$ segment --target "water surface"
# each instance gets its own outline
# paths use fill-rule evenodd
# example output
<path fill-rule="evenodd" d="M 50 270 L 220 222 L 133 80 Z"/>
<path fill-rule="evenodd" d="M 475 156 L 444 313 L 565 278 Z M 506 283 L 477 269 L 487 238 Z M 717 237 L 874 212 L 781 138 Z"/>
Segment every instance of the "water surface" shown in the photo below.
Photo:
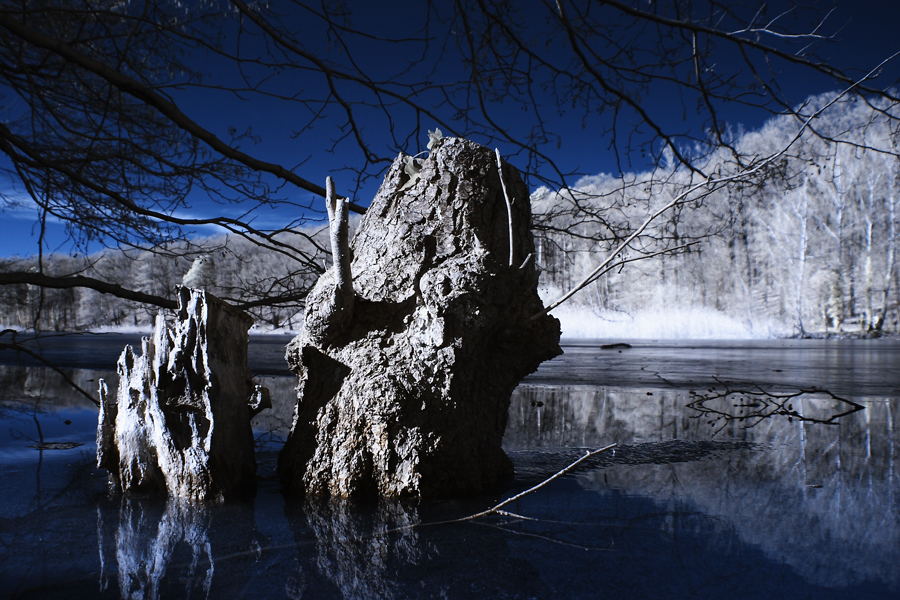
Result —
<path fill-rule="evenodd" d="M 633 342 L 630 348 L 601 349 L 601 342 L 568 344 L 564 354 L 524 381 L 513 395 L 504 445 L 516 467 L 516 479 L 486 494 L 438 502 L 326 503 L 284 499 L 274 474 L 277 446 L 289 421 L 294 381 L 283 375 L 283 336 L 253 340 L 250 366 L 273 391 L 277 410 L 258 416 L 260 487 L 254 502 L 206 508 L 172 500 L 118 496 L 107 491 L 105 474 L 93 467 L 96 409 L 51 372 L 37 365 L 13 366 L 15 358 L 0 352 L 0 594 L 25 597 L 522 598 L 896 598 L 900 590 L 900 487 L 896 422 L 900 389 L 900 344 L 897 340 L 726 342 Z M 82 388 L 94 390 L 100 377 L 109 378 L 124 338 L 104 336 L 101 342 L 63 339 L 51 350 Z M 506 507 L 508 514 L 456 522 L 544 480 L 591 449 L 615 442 L 619 446 Z M 83 444 L 67 450 L 36 450 L 41 441 Z"/>

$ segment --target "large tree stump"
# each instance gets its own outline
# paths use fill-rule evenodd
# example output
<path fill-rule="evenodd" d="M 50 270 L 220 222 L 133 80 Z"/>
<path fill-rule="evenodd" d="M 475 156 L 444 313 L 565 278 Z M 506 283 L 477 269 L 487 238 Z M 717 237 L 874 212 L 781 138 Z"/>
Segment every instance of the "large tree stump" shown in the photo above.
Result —
<path fill-rule="evenodd" d="M 559 322 L 551 316 L 529 319 L 543 308 L 537 293 L 538 274 L 534 266 L 528 190 L 510 165 L 502 166 L 510 201 L 506 201 L 496 158 L 491 150 L 465 140 L 450 138 L 436 142 L 429 158 L 420 161 L 400 154 L 358 228 L 350 250 L 352 285 L 335 285 L 345 257 L 322 276 L 308 297 L 302 332 L 288 345 L 286 360 L 299 379 L 298 398 L 292 428 L 278 465 L 283 484 L 291 492 L 333 496 L 398 495 L 433 496 L 479 490 L 513 474 L 511 463 L 501 448 L 511 393 L 523 377 L 559 353 Z M 341 296 L 354 293 L 353 302 Z"/>
<path fill-rule="evenodd" d="M 247 361 L 248 333 L 253 319 L 203 291 L 180 287 L 178 291 L 179 308 L 174 328 L 168 327 L 162 313 L 158 316 L 152 338 L 142 338 L 142 355 L 137 357 L 130 345 L 126 347 L 118 362 L 119 385 L 116 397 L 112 399 L 101 381 L 101 409 L 98 427 L 98 466 L 109 471 L 113 482 L 123 491 L 152 491 L 167 492 L 174 497 L 216 502 L 254 492 L 256 467 L 251 420 L 255 413 L 270 405 L 267 390 L 253 385 Z"/>

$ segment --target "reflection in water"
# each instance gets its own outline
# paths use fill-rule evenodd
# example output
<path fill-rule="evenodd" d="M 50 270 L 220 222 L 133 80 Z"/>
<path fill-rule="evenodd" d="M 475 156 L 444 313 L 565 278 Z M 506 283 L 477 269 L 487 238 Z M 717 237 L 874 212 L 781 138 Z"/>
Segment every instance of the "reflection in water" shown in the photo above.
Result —
<path fill-rule="evenodd" d="M 204 506 L 171 498 L 166 502 L 164 512 L 160 517 L 152 504 L 145 505 L 141 500 L 123 497 L 119 511 L 115 545 L 119 589 L 122 598 L 154 600 L 161 597 L 189 597 L 199 592 L 202 598 L 208 596 L 214 572 L 214 564 L 209 537 L 209 512 Z M 98 524 L 100 559 L 110 546 L 102 536 L 102 524 Z M 177 568 L 178 574 L 168 576 L 169 587 L 166 594 L 162 595 L 163 581 L 171 568 Z M 105 573 L 101 572 L 101 587 L 106 580 Z M 178 581 L 180 586 L 171 586 Z"/>
<path fill-rule="evenodd" d="M 296 378 L 286 377 L 261 376 L 254 379 L 255 383 L 269 389 L 272 404 L 272 408 L 257 413 L 251 420 L 257 451 L 264 450 L 278 451 L 286 440 L 292 423 L 294 407 L 297 405 Z"/>
<path fill-rule="evenodd" d="M 41 410 L 59 410 L 67 408 L 96 409 L 96 405 L 79 393 L 77 393 L 65 379 L 51 369 L 40 366 L 13 366 L 0 364 L 0 410 L 24 405 L 39 406 Z M 111 379 L 116 377 L 115 371 L 74 369 L 64 371 L 66 377 L 83 389 L 92 391 L 96 394 L 97 381 L 101 378 Z"/>
<path fill-rule="evenodd" d="M 222 507 L 211 507 L 181 499 L 163 499 L 143 498 L 126 495 L 98 506 L 96 516 L 96 541 L 99 557 L 98 588 L 111 596 L 132 599 L 231 597 L 240 595 L 235 592 L 245 587 L 247 579 L 258 565 L 261 552 L 260 537 L 254 522 L 252 505 L 234 504 Z"/>
<path fill-rule="evenodd" d="M 423 549 L 414 527 L 418 522 L 417 509 L 394 502 L 382 502 L 375 506 L 360 506 L 344 500 L 324 501 L 311 500 L 301 504 L 288 503 L 285 508 L 287 518 L 300 543 L 309 529 L 316 538 L 315 571 L 333 584 L 345 598 L 372 599 L 407 598 L 409 594 L 401 587 L 399 573 L 421 563 L 423 556 Z M 296 581 L 301 582 L 308 580 L 299 564 Z M 302 586 L 297 585 L 293 597 L 302 598 Z"/>
<path fill-rule="evenodd" d="M 755 427 L 747 428 L 736 418 L 712 426 L 684 404 L 692 398 L 688 392 L 656 390 L 650 392 L 580 386 L 551 388 L 522 386 L 511 411 L 506 445 L 514 449 L 595 446 L 608 439 L 622 441 L 615 458 L 603 460 L 604 469 L 584 472 L 577 477 L 584 488 L 607 494 L 614 492 L 649 498 L 666 508 L 687 503 L 708 516 L 731 524 L 742 542 L 761 549 L 771 560 L 791 566 L 809 582 L 824 587 L 848 586 L 864 581 L 881 581 L 897 592 L 900 588 L 900 510 L 900 478 L 897 471 L 898 432 L 895 427 L 897 399 L 857 399 L 866 410 L 846 410 L 846 404 L 828 395 L 804 395 L 794 399 L 789 412 L 808 416 L 804 420 L 787 413 L 756 421 Z M 745 442 L 746 446 L 729 448 L 732 440 Z M 710 442 L 710 429 L 715 430 L 717 443 Z"/>
<path fill-rule="evenodd" d="M 454 521 L 453 517 L 461 517 L 486 507 L 480 502 L 449 502 L 426 507 L 429 518 L 421 517 L 422 508 L 404 501 L 382 501 L 372 505 L 360 505 L 345 500 L 286 503 L 285 513 L 294 535 L 296 553 L 286 589 L 290 598 L 400 599 L 411 598 L 547 598 L 555 595 L 540 576 L 541 565 L 533 563 L 527 548 L 524 555 L 510 541 L 519 537 L 499 527 L 500 522 L 495 516 L 479 523 Z M 572 557 L 558 557 L 563 563 Z"/>

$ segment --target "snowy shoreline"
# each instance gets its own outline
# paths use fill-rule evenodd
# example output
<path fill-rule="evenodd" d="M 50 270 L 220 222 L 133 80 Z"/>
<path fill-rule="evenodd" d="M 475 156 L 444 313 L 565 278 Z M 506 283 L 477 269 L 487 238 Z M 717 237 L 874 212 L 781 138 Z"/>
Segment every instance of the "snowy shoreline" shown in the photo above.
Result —
<path fill-rule="evenodd" d="M 784 325 L 776 322 L 754 323 L 742 322 L 718 311 L 702 308 L 647 309 L 633 313 L 609 311 L 598 311 L 589 307 L 576 305 L 559 307 L 550 313 L 560 320 L 563 340 L 668 340 L 750 340 L 807 338 L 814 339 L 845 339 L 877 337 L 891 337 L 891 334 L 873 335 L 858 331 L 830 332 L 812 331 L 801 337 Z M 151 325 L 101 327 L 77 331 L 55 332 L 43 332 L 49 335 L 55 334 L 74 333 L 149 335 L 153 331 Z M 255 325 L 249 331 L 250 336 L 297 335 L 300 331 L 282 328 L 271 328 Z M 7 328 L 0 324 L 0 330 Z M 23 333 L 31 330 L 17 330 Z"/>

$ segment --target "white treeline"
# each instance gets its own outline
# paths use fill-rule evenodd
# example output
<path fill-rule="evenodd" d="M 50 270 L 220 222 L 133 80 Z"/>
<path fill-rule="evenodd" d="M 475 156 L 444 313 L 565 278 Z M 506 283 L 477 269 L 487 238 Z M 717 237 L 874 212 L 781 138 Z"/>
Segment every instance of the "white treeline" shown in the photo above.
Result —
<path fill-rule="evenodd" d="M 128 289 L 174 301 L 174 287 L 184 282 L 203 289 L 234 304 L 257 302 L 261 299 L 279 297 L 288 299 L 273 306 L 253 306 L 248 309 L 261 329 L 298 329 L 306 293 L 318 279 L 318 272 L 283 253 L 270 248 L 264 248 L 236 236 L 220 236 L 167 247 L 142 250 L 108 249 L 84 258 L 54 254 L 44 258 L 40 267 L 38 257 L 0 259 L 1 271 L 28 271 L 58 277 L 81 276 L 112 283 Z M 31 285 L 0 285 L 0 327 L 7 327 L 62 331 L 135 328 L 150 331 L 160 309 L 156 306 L 123 299 L 88 288 L 44 289 Z M 327 266 L 330 256 L 322 250 L 327 242 L 327 228 L 323 227 L 277 236 L 278 241 L 305 250 L 321 269 Z"/>
<path fill-rule="evenodd" d="M 896 155 L 900 140 L 893 113 L 861 101 L 837 101 L 812 123 L 817 136 L 808 131 L 784 154 L 749 179 L 710 192 L 699 202 L 686 204 L 660 218 L 638 238 L 624 258 L 638 259 L 606 273 L 555 312 L 570 335 L 613 337 L 727 337 L 819 334 L 847 332 L 876 333 L 900 330 L 898 251 L 900 240 L 900 164 Z M 583 278 L 647 216 L 702 179 L 699 174 L 661 166 L 652 171 L 617 178 L 606 176 L 584 178 L 573 186 L 578 192 L 559 194 L 542 187 L 532 194 L 537 224 L 537 262 L 544 271 L 545 302 Z M 759 131 L 734 135 L 731 141 L 736 152 L 721 150 L 712 154 L 701 171 L 710 178 L 719 178 L 738 171 L 737 157 L 767 157 L 788 145 L 800 128 L 796 118 L 773 118 Z M 836 97 L 827 95 L 810 99 L 806 112 L 813 113 Z"/>

